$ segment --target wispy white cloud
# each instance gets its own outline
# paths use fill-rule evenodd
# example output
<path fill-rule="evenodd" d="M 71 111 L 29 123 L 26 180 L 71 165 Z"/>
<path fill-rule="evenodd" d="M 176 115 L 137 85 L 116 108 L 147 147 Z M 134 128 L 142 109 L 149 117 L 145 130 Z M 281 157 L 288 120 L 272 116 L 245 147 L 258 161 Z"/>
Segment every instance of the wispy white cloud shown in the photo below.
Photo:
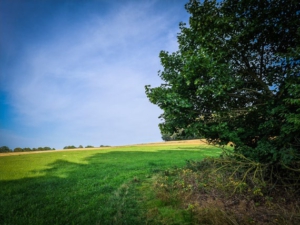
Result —
<path fill-rule="evenodd" d="M 104 17 L 97 15 L 90 15 L 79 23 L 77 27 L 64 27 L 54 33 L 49 33 L 51 38 L 47 38 L 45 42 L 31 42 L 27 45 L 26 50 L 12 75 L 12 79 L 8 83 L 8 87 L 11 91 L 12 104 L 18 113 L 20 121 L 30 129 L 52 129 L 56 132 L 47 140 L 59 144 L 68 140 L 74 142 L 65 144 L 73 144 L 85 142 L 94 142 L 88 144 L 102 144 L 95 141 L 110 144 L 121 144 L 143 142 L 159 140 L 160 136 L 157 125 L 159 121 L 157 117 L 162 112 L 148 101 L 144 92 L 144 85 L 149 84 L 157 85 L 161 82 L 156 74 L 160 66 L 158 55 L 160 50 L 166 49 L 174 51 L 176 47 L 176 36 L 177 28 L 172 20 L 172 11 L 160 15 L 153 13 L 155 3 L 148 4 L 129 4 L 122 6 L 117 6 L 114 11 Z M 33 135 L 38 138 L 38 134 Z"/>

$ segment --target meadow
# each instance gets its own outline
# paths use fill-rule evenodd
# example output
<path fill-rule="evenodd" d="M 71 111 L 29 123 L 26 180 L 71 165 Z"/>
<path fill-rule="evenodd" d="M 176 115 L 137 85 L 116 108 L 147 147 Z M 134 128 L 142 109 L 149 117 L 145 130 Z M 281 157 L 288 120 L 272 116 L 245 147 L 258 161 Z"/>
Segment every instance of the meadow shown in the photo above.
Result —
<path fill-rule="evenodd" d="M 199 141 L 190 142 L 183 142 L 164 144 L 140 145 L 108 148 L 55 151 L 39 153 L 2 155 L 0 159 L 0 225 L 15 225 L 72 224 L 151 224 L 151 220 L 147 221 L 147 215 L 151 214 L 148 208 L 159 210 L 163 213 L 177 213 L 171 211 L 158 200 L 153 199 L 152 183 L 158 175 L 168 170 L 185 166 L 188 160 L 201 160 L 208 156 L 217 156 L 222 152 L 219 148 L 203 144 Z"/>

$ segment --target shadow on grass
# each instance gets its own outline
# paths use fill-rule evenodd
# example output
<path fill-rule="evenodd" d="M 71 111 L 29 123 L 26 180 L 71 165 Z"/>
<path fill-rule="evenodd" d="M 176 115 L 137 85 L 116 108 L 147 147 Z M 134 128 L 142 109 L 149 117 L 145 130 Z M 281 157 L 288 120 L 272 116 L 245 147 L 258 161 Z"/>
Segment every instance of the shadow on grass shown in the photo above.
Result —
<path fill-rule="evenodd" d="M 155 152 L 135 151 L 114 151 L 106 153 L 98 153 L 85 159 L 86 164 L 73 163 L 62 159 L 56 161 L 48 165 L 48 169 L 32 172 L 42 172 L 43 176 L 9 181 L 0 181 L 0 224 L 4 225 L 37 224 L 41 225 L 46 224 L 143 224 L 143 216 L 145 213 L 140 203 L 143 194 L 138 191 L 139 184 L 144 181 L 150 178 L 157 172 L 176 166 L 183 166 L 186 160 L 200 160 L 210 151 L 193 151 L 189 148 L 188 150 L 164 150 Z"/>

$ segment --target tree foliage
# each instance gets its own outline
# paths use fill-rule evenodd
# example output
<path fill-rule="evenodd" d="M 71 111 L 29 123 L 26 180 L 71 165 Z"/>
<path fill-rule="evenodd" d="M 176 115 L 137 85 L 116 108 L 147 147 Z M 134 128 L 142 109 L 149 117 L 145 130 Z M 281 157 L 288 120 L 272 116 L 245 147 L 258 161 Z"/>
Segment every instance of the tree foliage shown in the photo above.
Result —
<path fill-rule="evenodd" d="M 19 147 L 15 147 L 17 148 L 14 148 L 14 152 L 21 152 L 36 151 L 44 151 L 51 150 L 55 150 L 55 148 L 52 148 L 52 149 L 49 147 L 44 147 L 32 148 L 32 149 L 28 147 L 23 148 Z"/>
<path fill-rule="evenodd" d="M 0 153 L 11 152 L 12 151 L 9 147 L 5 146 L 1 146 L 0 149 Z"/>
<path fill-rule="evenodd" d="M 225 144 L 231 141 L 235 143 L 235 151 L 243 154 L 258 162 L 277 163 L 275 162 L 291 163 L 300 153 L 300 34 L 300 3 L 296 0 L 225 0 L 221 2 L 210 0 L 202 2 L 191 0 L 185 7 L 190 16 L 189 26 L 180 22 L 180 32 L 178 36 L 179 51 L 171 53 L 162 50 L 159 55 L 163 69 L 159 75 L 164 82 L 161 86 L 153 88 L 149 85 L 145 86 L 147 96 L 151 102 L 163 109 L 163 114 L 159 117 L 163 120 L 159 125 L 162 134 L 175 133 L 184 128 L 185 135 L 204 136 L 211 142 Z"/>
<path fill-rule="evenodd" d="M 88 145 L 84 148 L 94 148 L 94 146 L 90 145 Z"/>
<path fill-rule="evenodd" d="M 62 149 L 76 149 L 77 147 L 73 145 L 68 145 L 70 146 L 66 146 Z"/>

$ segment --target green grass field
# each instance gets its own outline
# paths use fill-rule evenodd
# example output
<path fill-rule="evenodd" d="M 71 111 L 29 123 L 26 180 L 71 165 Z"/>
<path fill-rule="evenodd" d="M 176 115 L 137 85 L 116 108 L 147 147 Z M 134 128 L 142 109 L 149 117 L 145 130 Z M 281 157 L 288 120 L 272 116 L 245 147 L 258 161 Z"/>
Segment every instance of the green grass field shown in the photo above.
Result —
<path fill-rule="evenodd" d="M 220 149 L 210 146 L 199 144 L 190 145 L 181 144 L 156 146 L 152 145 L 119 147 L 95 150 L 59 151 L 43 153 L 14 155 L 0 157 L 0 225 L 13 225 L 72 224 L 146 224 L 147 206 L 151 192 L 151 185 L 147 185 L 159 173 L 170 168 L 185 166 L 186 160 L 200 160 L 207 156 L 215 156 L 220 154 Z"/>

